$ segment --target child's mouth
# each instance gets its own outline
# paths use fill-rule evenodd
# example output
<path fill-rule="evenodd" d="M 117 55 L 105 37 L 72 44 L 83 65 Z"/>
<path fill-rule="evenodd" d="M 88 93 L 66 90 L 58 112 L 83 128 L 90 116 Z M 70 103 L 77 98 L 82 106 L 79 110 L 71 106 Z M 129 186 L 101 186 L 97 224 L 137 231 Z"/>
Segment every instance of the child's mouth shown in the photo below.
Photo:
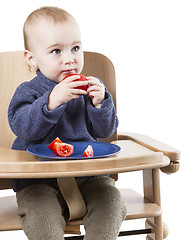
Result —
<path fill-rule="evenodd" d="M 73 69 L 67 69 L 69 70 L 65 70 L 62 72 L 66 75 L 73 74 L 75 73 L 75 70 Z"/>

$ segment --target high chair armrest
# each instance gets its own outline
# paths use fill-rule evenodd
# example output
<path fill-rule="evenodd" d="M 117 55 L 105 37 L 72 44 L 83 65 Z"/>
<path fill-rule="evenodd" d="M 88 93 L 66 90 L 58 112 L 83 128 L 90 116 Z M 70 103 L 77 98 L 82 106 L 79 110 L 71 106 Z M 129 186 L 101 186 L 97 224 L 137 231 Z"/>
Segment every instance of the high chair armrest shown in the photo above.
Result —
<path fill-rule="evenodd" d="M 156 140 L 152 138 L 141 134 L 133 133 L 119 133 L 118 136 L 118 140 L 131 140 L 138 143 L 143 146 L 147 147 L 147 148 L 157 152 L 163 152 L 164 155 L 170 158 L 171 161 L 176 162 L 180 159 L 180 151 L 177 149 L 161 142 Z"/>

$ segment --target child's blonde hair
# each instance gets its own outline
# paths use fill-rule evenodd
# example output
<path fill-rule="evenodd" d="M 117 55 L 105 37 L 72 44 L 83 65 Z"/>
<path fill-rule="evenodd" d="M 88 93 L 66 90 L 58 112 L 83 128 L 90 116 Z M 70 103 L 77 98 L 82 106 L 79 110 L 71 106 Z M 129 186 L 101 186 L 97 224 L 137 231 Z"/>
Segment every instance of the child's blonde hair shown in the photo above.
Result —
<path fill-rule="evenodd" d="M 42 7 L 32 12 L 27 18 L 24 24 L 23 31 L 24 41 L 24 45 L 26 50 L 30 50 L 29 41 L 29 33 L 32 29 L 33 25 L 37 23 L 39 20 L 44 19 L 49 21 L 53 21 L 55 23 L 62 23 L 67 21 L 70 19 L 75 20 L 69 13 L 64 10 L 57 7 Z"/>

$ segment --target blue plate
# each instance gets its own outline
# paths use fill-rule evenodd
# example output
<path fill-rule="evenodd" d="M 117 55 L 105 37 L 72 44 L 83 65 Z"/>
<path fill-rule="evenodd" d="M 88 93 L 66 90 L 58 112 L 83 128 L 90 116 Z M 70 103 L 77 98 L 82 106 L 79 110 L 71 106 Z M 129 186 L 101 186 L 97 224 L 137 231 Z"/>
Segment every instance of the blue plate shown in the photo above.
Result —
<path fill-rule="evenodd" d="M 32 146 L 27 149 L 28 152 L 38 157 L 42 160 L 66 160 L 81 159 L 100 158 L 107 157 L 115 154 L 119 152 L 121 149 L 120 147 L 114 144 L 104 142 L 90 141 L 84 141 L 82 142 L 66 142 L 73 145 L 74 145 L 74 151 L 72 155 L 68 157 L 62 157 L 58 156 L 51 151 L 48 147 L 49 144 L 45 143 Z M 84 151 L 87 147 L 89 145 L 93 146 L 94 156 L 90 157 L 82 157 Z"/>

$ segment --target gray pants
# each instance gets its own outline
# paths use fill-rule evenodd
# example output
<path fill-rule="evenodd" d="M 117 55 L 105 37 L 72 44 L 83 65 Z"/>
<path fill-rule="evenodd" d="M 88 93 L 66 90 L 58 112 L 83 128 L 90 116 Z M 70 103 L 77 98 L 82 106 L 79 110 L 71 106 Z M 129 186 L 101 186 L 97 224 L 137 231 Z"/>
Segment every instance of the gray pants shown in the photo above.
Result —
<path fill-rule="evenodd" d="M 64 231 L 66 226 L 66 222 L 64 218 L 65 212 L 67 210 L 67 206 L 58 188 L 42 184 L 36 184 L 27 187 L 17 192 L 18 212 L 19 216 L 21 217 L 22 227 L 29 240 L 64 240 Z M 115 186 L 114 180 L 108 177 L 99 176 L 101 177 L 81 178 L 77 179 L 77 183 L 81 192 L 87 207 L 87 213 L 83 220 L 86 234 L 84 240 L 116 240 L 122 222 L 126 214 L 126 209 L 122 201 L 119 190 Z"/>

